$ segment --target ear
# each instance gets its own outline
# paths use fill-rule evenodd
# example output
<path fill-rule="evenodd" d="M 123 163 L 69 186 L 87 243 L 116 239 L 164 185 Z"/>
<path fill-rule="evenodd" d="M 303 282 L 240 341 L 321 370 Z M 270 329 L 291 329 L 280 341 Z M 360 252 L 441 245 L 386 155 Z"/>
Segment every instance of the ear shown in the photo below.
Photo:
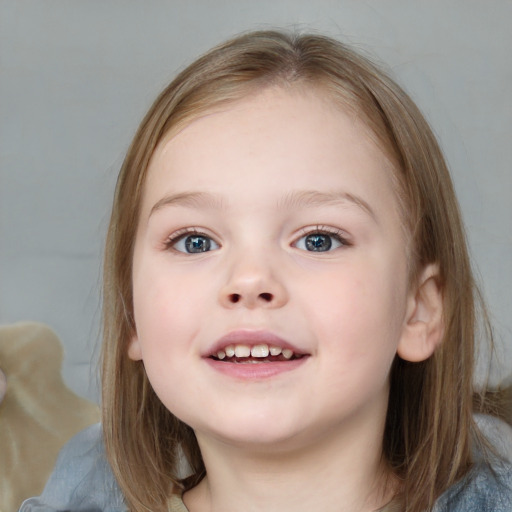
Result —
<path fill-rule="evenodd" d="M 439 270 L 437 264 L 431 264 L 424 268 L 415 286 L 411 286 L 410 294 L 407 300 L 406 316 L 401 338 L 398 346 L 397 353 L 402 359 L 412 362 L 420 362 L 429 358 L 440 344 L 444 333 L 443 310 L 443 297 L 439 282 Z"/>
<path fill-rule="evenodd" d="M 137 335 L 135 332 L 129 342 L 128 347 L 128 355 L 131 360 L 136 361 L 142 360 L 142 352 L 139 340 Z"/>

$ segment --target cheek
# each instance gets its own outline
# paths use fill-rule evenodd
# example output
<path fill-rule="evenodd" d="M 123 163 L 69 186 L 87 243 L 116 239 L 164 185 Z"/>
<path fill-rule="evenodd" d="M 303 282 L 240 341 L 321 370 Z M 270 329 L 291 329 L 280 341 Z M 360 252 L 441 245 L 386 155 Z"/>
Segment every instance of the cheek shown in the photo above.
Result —
<path fill-rule="evenodd" d="M 196 268 L 194 272 L 187 265 L 171 267 L 165 255 L 141 255 L 136 262 L 133 279 L 134 293 L 134 315 L 138 344 L 142 358 L 151 381 L 157 386 L 157 380 L 162 375 L 168 375 L 172 378 L 184 370 L 179 362 L 191 357 L 196 357 L 199 350 L 198 340 L 200 329 L 204 327 L 204 321 L 211 309 L 216 296 L 213 292 L 214 285 L 211 271 Z"/>
<path fill-rule="evenodd" d="M 180 296 L 176 289 L 177 283 L 173 282 L 168 273 L 156 265 L 147 265 L 143 266 L 139 264 L 134 273 L 133 285 L 134 318 L 136 327 L 138 342 L 145 364 L 150 363 L 149 358 L 156 358 L 159 352 L 163 358 L 175 350 L 186 322 L 187 298 Z"/>
<path fill-rule="evenodd" d="M 347 359 L 347 365 L 352 360 L 368 359 L 369 354 L 376 353 L 388 358 L 393 358 L 401 333 L 405 310 L 405 289 L 403 279 L 381 264 L 366 264 L 362 261 L 356 265 L 352 265 L 331 276 L 326 276 L 324 285 L 311 286 L 311 295 L 310 300 L 314 307 L 312 311 L 315 316 L 314 322 L 321 337 L 333 344 L 332 350 L 344 353 Z"/>
<path fill-rule="evenodd" d="M 175 288 L 167 288 L 160 283 L 158 286 L 144 286 L 134 290 L 134 314 L 137 333 L 143 346 L 147 344 L 156 345 L 161 344 L 169 350 L 169 346 L 174 346 L 185 335 L 185 331 L 191 328 L 191 313 L 194 309 L 189 297 L 177 294 Z"/>
<path fill-rule="evenodd" d="M 150 272 L 144 276 L 140 275 L 134 283 L 134 312 L 137 335 L 137 344 L 149 380 L 155 392 L 168 409 L 173 410 L 181 403 L 182 392 L 176 393 L 188 378 L 183 361 L 191 355 L 193 345 L 189 342 L 194 338 L 194 323 L 190 317 L 191 307 L 188 303 L 189 299 L 176 293 L 175 288 L 167 285 L 165 280 L 142 279 L 142 277 L 150 278 Z"/>

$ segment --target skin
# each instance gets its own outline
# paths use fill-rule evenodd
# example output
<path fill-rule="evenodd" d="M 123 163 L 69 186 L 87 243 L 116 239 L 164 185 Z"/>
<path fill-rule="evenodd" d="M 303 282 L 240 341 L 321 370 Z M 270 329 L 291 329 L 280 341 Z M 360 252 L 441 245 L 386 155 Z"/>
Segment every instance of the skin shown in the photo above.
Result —
<path fill-rule="evenodd" d="M 388 501 L 394 489 L 381 459 L 382 436 L 387 405 L 389 371 L 397 352 L 412 361 L 430 356 L 436 344 L 426 331 L 437 294 L 429 268 L 418 286 L 408 286 L 406 244 L 392 184 L 390 164 L 360 122 L 311 91 L 272 88 L 194 120 L 178 133 L 170 133 L 155 150 L 149 169 L 135 245 L 133 270 L 134 310 L 137 333 L 129 345 L 129 357 L 143 361 L 154 390 L 170 411 L 195 429 L 207 470 L 207 477 L 183 498 L 190 511 L 231 511 L 374 510 Z M 308 357 L 294 369 L 268 378 L 237 378 L 217 371 L 206 357 L 220 337 L 239 330 L 252 333 L 269 332 L 286 340 Z M 211 251 L 195 254 L 186 253 L 184 229 L 194 229 L 209 241 Z M 307 250 L 307 236 L 319 232 L 328 233 L 333 247 L 324 253 Z"/>

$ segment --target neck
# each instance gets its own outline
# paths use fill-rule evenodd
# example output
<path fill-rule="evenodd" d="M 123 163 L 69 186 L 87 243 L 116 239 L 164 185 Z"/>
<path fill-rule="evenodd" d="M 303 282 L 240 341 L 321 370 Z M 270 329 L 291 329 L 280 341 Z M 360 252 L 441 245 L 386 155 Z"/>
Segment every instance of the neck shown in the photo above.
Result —
<path fill-rule="evenodd" d="M 185 503 L 190 512 L 276 512 L 321 510 L 325 512 L 367 512 L 377 510 L 391 500 L 395 484 L 382 460 L 382 431 L 374 426 L 363 431 L 359 427 L 353 434 L 340 436 L 338 432 L 324 432 L 322 437 L 299 449 L 253 446 L 233 446 L 221 441 L 205 438 L 198 432 L 198 439 L 208 474 L 198 486 L 185 494 Z"/>

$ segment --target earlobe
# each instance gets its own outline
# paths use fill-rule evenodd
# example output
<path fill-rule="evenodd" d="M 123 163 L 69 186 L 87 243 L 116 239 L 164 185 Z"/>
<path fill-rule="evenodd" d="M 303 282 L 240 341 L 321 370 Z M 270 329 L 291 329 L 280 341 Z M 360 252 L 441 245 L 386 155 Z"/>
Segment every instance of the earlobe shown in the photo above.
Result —
<path fill-rule="evenodd" d="M 412 289 L 408 299 L 406 315 L 402 334 L 397 351 L 400 358 L 411 362 L 420 362 L 429 358 L 440 344 L 444 333 L 443 308 L 443 296 L 439 281 L 439 270 L 437 265 L 431 264 L 426 267 L 421 274 L 416 287 Z"/>
<path fill-rule="evenodd" d="M 131 360 L 136 361 L 142 360 L 142 353 L 140 345 L 140 343 L 136 334 L 135 333 L 129 342 L 128 347 L 128 356 Z"/>

